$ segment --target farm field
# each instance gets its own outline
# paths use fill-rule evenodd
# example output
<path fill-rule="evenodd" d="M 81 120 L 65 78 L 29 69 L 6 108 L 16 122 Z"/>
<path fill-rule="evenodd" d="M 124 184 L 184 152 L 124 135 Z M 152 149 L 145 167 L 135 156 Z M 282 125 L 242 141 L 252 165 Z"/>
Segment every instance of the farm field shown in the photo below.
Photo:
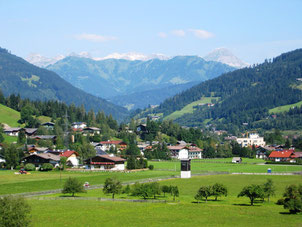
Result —
<path fill-rule="evenodd" d="M 301 176 L 267 176 L 223 175 L 213 175 L 211 176 L 199 176 L 188 179 L 177 179 L 160 181 L 160 184 L 173 185 L 177 185 L 180 192 L 180 196 L 177 202 L 172 202 L 170 197 L 168 197 L 169 203 L 143 203 L 98 201 L 94 200 L 45 200 L 27 199 L 32 207 L 32 219 L 35 226 L 68 226 L 72 223 L 73 226 L 140 226 L 144 225 L 151 226 L 199 226 L 203 225 L 210 226 L 243 226 L 253 226 L 257 225 L 262 226 L 301 226 L 302 219 L 302 215 L 288 215 L 282 206 L 278 206 L 274 203 L 281 197 L 285 187 L 288 185 L 296 183 L 301 180 Z M 271 198 L 271 202 L 257 203 L 253 206 L 249 206 L 249 199 L 245 197 L 243 198 L 236 198 L 242 187 L 251 184 L 261 184 L 265 183 L 267 179 L 272 179 L 276 186 L 276 196 Z M 207 185 L 216 183 L 217 182 L 222 183 L 226 185 L 229 192 L 227 197 L 222 197 L 217 201 L 210 200 L 207 202 L 195 203 L 194 196 L 201 185 Z M 80 196 L 105 197 L 111 196 L 102 194 L 101 188 L 96 190 L 91 190 L 86 194 L 79 194 Z M 122 194 L 115 198 L 123 198 Z"/>

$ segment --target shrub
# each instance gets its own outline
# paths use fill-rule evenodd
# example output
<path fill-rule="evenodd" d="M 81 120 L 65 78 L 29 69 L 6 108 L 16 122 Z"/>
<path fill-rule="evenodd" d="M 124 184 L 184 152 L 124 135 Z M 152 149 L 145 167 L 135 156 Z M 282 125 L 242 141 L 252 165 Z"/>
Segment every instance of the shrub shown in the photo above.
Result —
<path fill-rule="evenodd" d="M 40 171 L 50 171 L 54 169 L 52 168 L 54 168 L 52 164 L 49 163 L 45 163 L 40 167 Z"/>
<path fill-rule="evenodd" d="M 148 169 L 149 167 L 149 170 L 153 170 L 154 169 L 154 165 L 149 165 Z"/>
<path fill-rule="evenodd" d="M 30 222 L 30 215 L 29 217 L 30 211 L 30 207 L 26 201 L 21 197 L 6 196 L 1 198 L 0 199 L 0 226 L 21 226 L 25 227 L 29 226 Z"/>
<path fill-rule="evenodd" d="M 34 164 L 28 163 L 27 163 L 24 168 L 26 171 L 35 171 L 35 169 L 36 169 Z"/>

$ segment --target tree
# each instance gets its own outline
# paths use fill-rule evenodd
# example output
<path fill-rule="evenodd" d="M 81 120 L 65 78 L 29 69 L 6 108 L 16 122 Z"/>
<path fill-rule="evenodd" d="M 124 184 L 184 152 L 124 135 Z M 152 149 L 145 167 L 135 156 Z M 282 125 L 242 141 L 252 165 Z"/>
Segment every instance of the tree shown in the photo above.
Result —
<path fill-rule="evenodd" d="M 165 185 L 164 184 L 161 188 L 162 192 L 164 193 L 164 197 L 165 197 L 165 193 L 170 193 L 171 191 L 169 186 Z"/>
<path fill-rule="evenodd" d="M 17 145 L 11 144 L 6 147 L 5 146 L 4 153 L 4 157 L 6 161 L 6 165 L 7 167 L 12 169 L 16 167 L 19 164 L 20 160 L 20 154 L 16 146 Z"/>
<path fill-rule="evenodd" d="M 195 199 L 198 200 L 202 200 L 202 198 L 205 198 L 205 202 L 207 202 L 207 198 L 212 195 L 212 187 L 210 186 L 203 186 L 201 187 L 200 187 L 196 195 L 195 194 Z"/>
<path fill-rule="evenodd" d="M 20 114 L 21 116 L 20 123 L 23 123 L 27 124 L 27 122 L 31 120 L 33 112 L 33 111 L 32 107 L 28 106 L 26 106 L 22 108 Z"/>
<path fill-rule="evenodd" d="M 173 198 L 174 202 L 175 201 L 175 197 L 179 197 L 179 191 L 177 186 L 173 186 L 171 187 L 171 191 Z"/>
<path fill-rule="evenodd" d="M 283 196 L 285 196 L 283 206 L 284 204 L 284 209 L 289 209 L 290 213 L 294 214 L 298 213 L 302 211 L 302 185 L 297 186 L 295 185 L 291 185 L 287 187 L 286 188 Z"/>
<path fill-rule="evenodd" d="M 18 134 L 18 139 L 17 140 L 18 144 L 25 144 L 26 142 L 26 135 L 24 130 L 21 130 Z"/>
<path fill-rule="evenodd" d="M 106 194 L 110 194 L 111 192 L 112 196 L 112 199 L 114 199 L 115 194 L 120 194 L 122 189 L 122 187 L 121 182 L 116 179 L 112 178 L 107 178 L 104 185 L 103 190 L 103 192 Z"/>
<path fill-rule="evenodd" d="M 150 184 L 143 184 L 135 183 L 132 190 L 132 195 L 137 196 L 144 197 L 142 198 L 146 199 L 151 196 L 153 195 L 152 188 L 151 190 Z"/>
<path fill-rule="evenodd" d="M 136 160 L 134 156 L 131 156 L 127 158 L 127 167 L 125 167 L 129 170 L 134 169 L 136 169 Z"/>
<path fill-rule="evenodd" d="M 62 191 L 63 194 L 72 194 L 72 197 L 74 197 L 75 193 L 82 193 L 86 192 L 82 183 L 77 180 L 79 179 L 69 177 L 66 181 L 64 185 L 64 187 Z"/>
<path fill-rule="evenodd" d="M 151 183 L 149 185 L 151 189 L 154 199 L 156 199 L 156 195 L 160 195 L 161 191 L 161 189 L 159 183 L 155 182 Z"/>
<path fill-rule="evenodd" d="M 66 168 L 67 158 L 68 157 L 61 156 L 60 159 L 60 169 L 64 170 Z"/>
<path fill-rule="evenodd" d="M 238 195 L 237 197 L 249 197 L 251 204 L 251 206 L 253 206 L 255 198 L 262 198 L 264 197 L 264 193 L 263 189 L 260 185 L 256 185 L 252 184 L 253 185 L 245 186 L 242 190 Z"/>
<path fill-rule="evenodd" d="M 3 196 L 5 197 L 0 197 L 0 226 L 7 227 L 5 226 L 16 227 L 26 227 L 30 225 L 30 213 L 31 209 L 29 205 L 25 200 L 23 197 Z"/>
<path fill-rule="evenodd" d="M 264 195 L 267 197 L 269 203 L 270 200 L 270 197 L 275 195 L 275 192 L 276 190 L 272 180 L 271 179 L 267 179 L 267 181 L 263 186 Z"/>
<path fill-rule="evenodd" d="M 223 196 L 221 195 L 227 196 L 228 191 L 227 190 L 226 186 L 223 186 L 225 185 L 219 183 L 215 183 L 212 187 L 212 195 L 215 196 L 215 201 L 217 201 L 217 197 Z"/>
<path fill-rule="evenodd" d="M 122 191 L 123 194 L 129 194 L 131 191 L 131 189 L 129 185 L 127 185 Z"/>

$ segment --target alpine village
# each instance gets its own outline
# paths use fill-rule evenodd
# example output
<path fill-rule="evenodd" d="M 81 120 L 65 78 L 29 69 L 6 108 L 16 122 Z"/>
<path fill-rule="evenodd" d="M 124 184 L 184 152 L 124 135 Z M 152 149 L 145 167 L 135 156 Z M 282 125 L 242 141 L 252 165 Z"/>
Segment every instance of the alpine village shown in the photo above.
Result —
<path fill-rule="evenodd" d="M 92 1 L 82 2 L 58 1 L 48 2 L 31 0 L 0 3 L 0 22 L 4 27 L 0 37 L 0 227 L 55 226 L 297 226 L 302 226 L 302 60 L 301 23 L 300 1 L 265 2 L 266 13 L 257 15 L 271 23 L 268 27 L 258 24 L 259 28 L 243 26 L 244 21 L 259 20 L 248 14 L 257 14 L 260 1 L 240 2 L 233 0 L 216 2 L 191 0 L 175 2 L 145 1 Z M 281 33 L 287 34 L 287 41 L 268 42 L 270 34 L 281 40 Z M 243 34 L 250 31 L 258 32 L 259 37 L 247 37 Z M 131 50 L 143 52 L 165 52 L 169 54 L 140 54 Z M 241 27 L 242 31 L 226 30 L 227 26 Z M 290 10 L 276 20 L 277 11 L 284 12 L 285 8 Z M 158 35 L 145 36 L 155 29 Z M 218 18 L 225 18 L 225 24 L 218 23 Z M 13 37 L 12 34 L 24 38 L 24 42 Z M 277 8 L 272 12 L 268 2 Z M 234 12 L 234 19 L 225 11 Z M 205 16 L 216 15 L 209 21 Z M 203 27 L 208 29 L 194 29 L 190 27 Z M 172 30 L 184 26 L 188 29 Z M 111 36 L 101 35 L 102 33 L 115 34 Z M 112 17 L 115 12 L 118 23 Z M 11 28 L 19 29 L 20 34 Z M 57 55 L 63 52 L 70 54 Z"/>

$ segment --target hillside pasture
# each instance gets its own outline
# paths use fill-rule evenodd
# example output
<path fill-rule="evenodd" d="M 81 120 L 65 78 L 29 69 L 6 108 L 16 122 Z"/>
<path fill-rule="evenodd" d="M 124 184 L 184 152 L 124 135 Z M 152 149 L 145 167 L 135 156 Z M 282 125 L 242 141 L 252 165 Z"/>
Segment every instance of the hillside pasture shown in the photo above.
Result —
<path fill-rule="evenodd" d="M 297 107 L 301 107 L 302 105 L 302 101 L 299 102 L 287 105 L 285 105 L 277 107 L 274 108 L 269 110 L 270 115 L 271 114 L 275 113 L 275 114 L 284 112 L 288 112 L 291 108 Z"/>
<path fill-rule="evenodd" d="M 1 104 L 0 105 L 0 123 L 4 123 L 7 124 L 11 127 L 18 127 L 21 125 L 18 122 L 18 121 L 20 118 L 20 114 L 19 112 L 12 109 L 8 107 Z"/>
<path fill-rule="evenodd" d="M 193 107 L 200 104 L 212 103 L 213 98 L 214 99 L 217 100 L 220 98 L 218 97 L 202 97 L 200 100 L 193 102 L 187 105 L 180 110 L 178 111 L 176 111 L 165 117 L 164 120 L 174 120 L 184 115 L 185 114 L 189 113 L 193 113 L 194 109 Z"/>

